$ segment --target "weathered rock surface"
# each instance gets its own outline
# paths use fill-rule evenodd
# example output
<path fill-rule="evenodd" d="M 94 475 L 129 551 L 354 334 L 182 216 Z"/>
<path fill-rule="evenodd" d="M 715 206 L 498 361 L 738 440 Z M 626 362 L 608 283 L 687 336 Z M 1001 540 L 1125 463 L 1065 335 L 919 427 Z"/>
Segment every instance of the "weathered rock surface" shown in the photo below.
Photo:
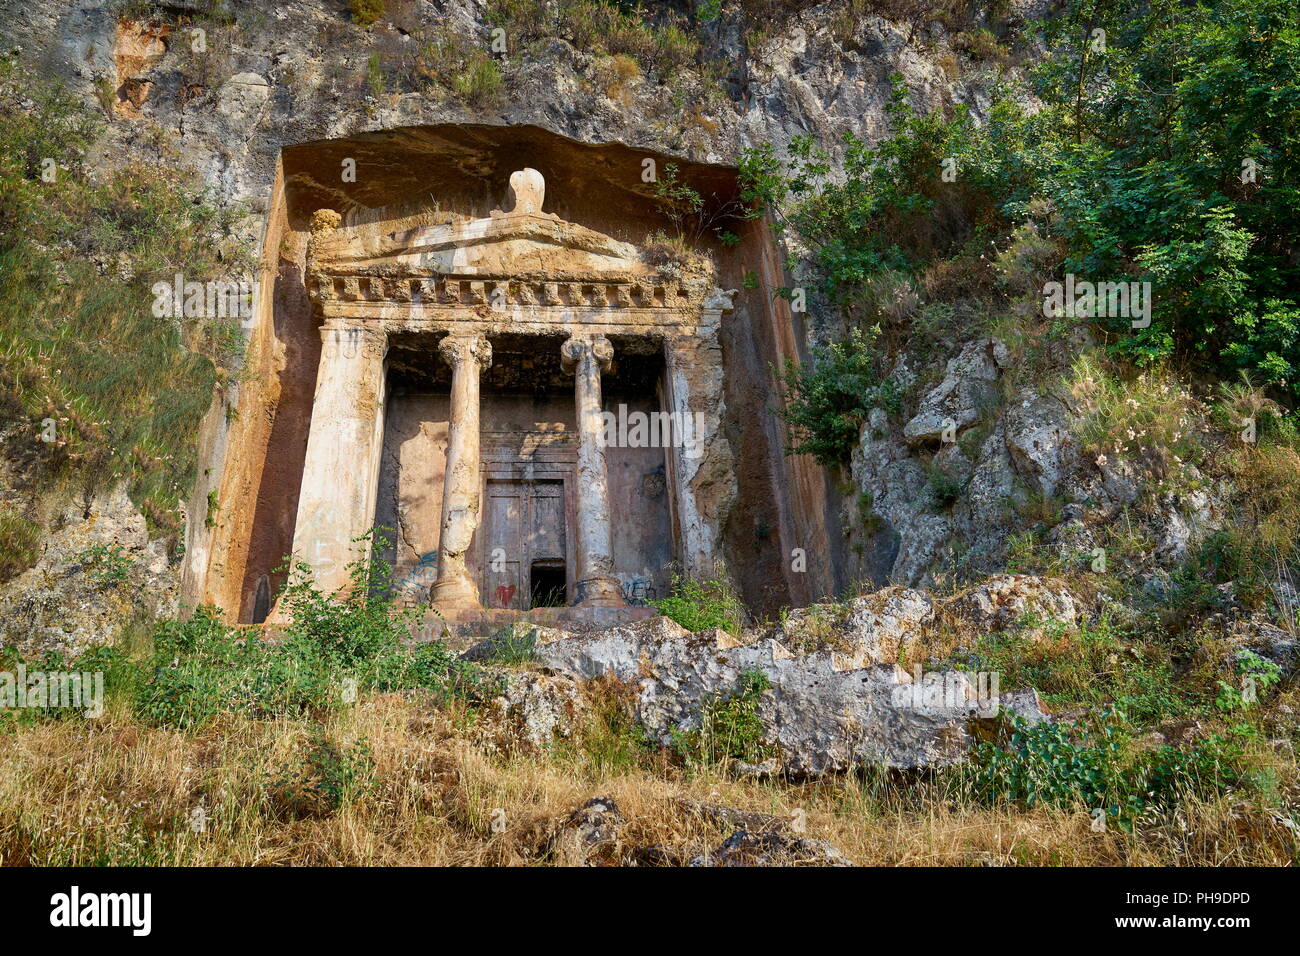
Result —
<path fill-rule="evenodd" d="M 72 655 L 115 638 L 125 623 L 138 616 L 173 615 L 177 612 L 177 586 L 164 542 L 149 538 L 146 520 L 131 503 L 124 489 L 120 487 L 83 501 L 70 501 L 52 523 L 55 530 L 46 539 L 36 565 L 0 587 L 0 645 L 16 647 L 23 655 L 35 657 L 50 650 Z"/>
<path fill-rule="evenodd" d="M 917 590 L 894 587 L 855 599 L 846 606 L 813 605 L 791 611 L 770 636 L 794 651 L 830 650 L 839 669 L 858 668 L 897 660 L 900 648 L 909 634 L 929 624 L 934 618 L 933 602 L 928 594 Z"/>
<path fill-rule="evenodd" d="M 1006 414 L 1006 446 L 1018 474 L 1032 484 L 1037 492 L 1045 498 L 1053 498 L 1065 484 L 1069 474 L 1077 464 L 1077 452 L 1069 431 L 1067 410 L 1061 400 L 1052 395 L 1031 393 L 1024 395 L 1009 407 Z"/>
<path fill-rule="evenodd" d="M 1065 586 L 1031 575 L 1004 574 L 994 576 L 945 602 L 943 610 L 957 616 L 982 631 L 1001 631 L 1029 616 L 1072 624 L 1079 619 L 1081 610 L 1073 595 Z"/>
<path fill-rule="evenodd" d="M 579 680 L 607 677 L 634 686 L 636 716 L 643 728 L 666 745 L 675 733 L 699 728 L 701 710 L 709 701 L 733 694 L 743 673 L 759 671 L 771 684 L 759 699 L 758 712 L 765 729 L 765 739 L 777 752 L 768 771 L 807 776 L 838 772 L 863 763 L 905 768 L 947 765 L 963 759 L 970 741 L 969 720 L 993 716 L 997 710 L 997 697 L 980 699 L 965 675 L 954 671 L 930 676 L 923 687 L 894 663 L 845 669 L 832 650 L 796 654 L 771 636 L 743 643 L 720 629 L 691 634 L 665 617 L 655 618 L 553 641 L 536 648 L 537 661 L 549 671 Z M 1021 709 L 1029 712 L 1028 700 L 1021 698 Z"/>
<path fill-rule="evenodd" d="M 566 677 L 528 672 L 514 672 L 504 668 L 493 668 L 492 672 L 500 678 L 500 692 L 487 703 L 488 719 L 508 732 L 511 740 L 532 752 L 539 752 L 554 743 L 556 738 L 569 738 L 579 726 L 584 710 L 584 699 L 574 681 Z"/>
<path fill-rule="evenodd" d="M 577 808 L 560 822 L 547 846 L 547 853 L 564 865 L 577 866 L 617 865 L 621 863 L 624 850 L 622 835 L 627 821 L 611 797 L 595 797 Z"/>
<path fill-rule="evenodd" d="M 998 398 L 996 387 L 1000 366 L 1006 364 L 1008 357 L 1006 347 L 996 340 L 986 339 L 968 343 L 956 357 L 949 361 L 944 380 L 926 395 L 914 417 L 904 426 L 903 435 L 908 444 L 941 440 L 945 431 L 955 432 L 973 424 L 984 409 L 997 404 Z"/>
<path fill-rule="evenodd" d="M 777 867 L 800 866 L 845 867 L 854 865 L 840 850 L 824 840 L 801 837 L 775 831 L 752 832 L 743 828 L 735 832 L 713 851 L 692 859 L 688 865 L 695 867 Z"/>

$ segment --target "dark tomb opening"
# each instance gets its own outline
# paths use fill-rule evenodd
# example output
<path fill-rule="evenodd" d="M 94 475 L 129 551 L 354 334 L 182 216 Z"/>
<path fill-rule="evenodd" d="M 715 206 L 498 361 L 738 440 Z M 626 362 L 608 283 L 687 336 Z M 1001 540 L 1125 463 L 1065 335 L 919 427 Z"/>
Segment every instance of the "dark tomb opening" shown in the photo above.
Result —
<path fill-rule="evenodd" d="M 561 607 L 567 605 L 567 576 L 563 562 L 534 562 L 531 567 L 530 583 L 531 607 Z"/>

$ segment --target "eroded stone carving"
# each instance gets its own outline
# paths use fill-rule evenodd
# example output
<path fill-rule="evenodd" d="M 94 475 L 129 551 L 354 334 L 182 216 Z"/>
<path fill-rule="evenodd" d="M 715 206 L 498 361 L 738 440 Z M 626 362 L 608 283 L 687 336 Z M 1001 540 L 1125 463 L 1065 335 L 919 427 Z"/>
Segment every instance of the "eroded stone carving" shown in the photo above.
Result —
<path fill-rule="evenodd" d="M 430 596 L 436 604 L 447 608 L 476 607 L 479 603 L 477 587 L 467 567 L 466 556 L 479 522 L 480 510 L 479 444 L 480 428 L 480 375 L 491 363 L 492 347 L 485 338 L 475 335 L 450 335 L 439 343 L 439 354 L 452 368 L 451 404 L 446 466 L 443 490 L 438 575 Z"/>
<path fill-rule="evenodd" d="M 405 542 L 405 554 L 430 572 L 418 588 L 440 611 L 474 614 L 499 608 L 530 609 L 538 599 L 529 576 L 558 568 L 568 603 L 590 609 L 595 619 L 629 611 L 622 589 L 676 560 L 691 572 L 714 574 L 726 515 L 735 497 L 735 471 L 730 448 L 720 429 L 723 400 L 718 328 L 735 292 L 717 288 L 712 262 L 697 255 L 663 273 L 635 246 L 542 211 L 546 183 L 538 171 L 524 168 L 511 175 L 512 209 L 477 219 L 444 218 L 434 224 L 387 231 L 377 222 L 342 227 L 338 213 L 321 209 L 313 216 L 306 285 L 327 329 L 359 329 L 380 348 L 355 367 L 323 359 L 318 407 L 322 437 L 337 448 L 328 462 L 323 447 L 310 451 L 299 533 L 342 539 L 375 523 L 375 459 L 383 445 L 384 342 L 391 336 L 429 336 L 452 372 L 445 421 L 446 443 L 411 454 L 435 475 L 419 481 L 422 505 L 441 508 L 420 526 L 438 529 L 424 542 Z M 572 418 L 571 433 L 556 432 L 543 461 L 534 449 L 524 463 L 520 450 L 538 447 L 533 423 L 524 425 L 527 441 L 494 423 L 486 460 L 478 448 L 484 421 L 479 386 L 492 364 L 492 339 L 537 336 L 538 349 L 489 374 L 518 385 L 523 375 L 553 376 L 556 335 L 562 335 L 561 366 L 574 376 L 572 408 L 550 418 Z M 683 424 L 677 444 L 664 445 L 660 465 L 640 452 L 619 450 L 608 462 L 603 445 L 601 375 L 611 372 L 612 340 L 631 344 L 630 356 L 663 356 L 661 379 L 638 400 Z M 629 534 L 615 528 L 609 481 L 611 461 L 619 468 L 619 507 L 655 473 L 670 492 L 654 499 L 662 510 L 666 554 L 620 558 Z M 564 544 L 516 545 L 506 560 L 516 563 L 513 581 L 489 580 L 485 522 L 496 520 L 483 492 L 525 503 L 507 522 L 554 507 L 559 509 L 528 529 L 529 543 L 544 540 L 547 526 L 562 525 Z M 552 484 L 546 494 L 501 485 L 540 477 Z M 345 555 L 329 552 L 339 569 L 322 580 L 327 586 L 340 584 Z M 336 486 L 344 487 L 346 506 L 329 511 Z M 315 564 L 314 552 L 303 549 L 300 556 Z"/>
<path fill-rule="evenodd" d="M 607 467 L 603 438 L 601 374 L 611 370 L 614 349 L 604 335 L 589 337 L 573 336 L 564 343 L 561 350 L 563 368 L 575 376 L 575 394 L 579 431 L 577 475 L 578 603 L 597 606 L 618 606 L 626 603 L 614 573 L 610 520 Z"/>
<path fill-rule="evenodd" d="M 508 214 L 513 215 L 531 215 L 541 213 L 545 194 L 545 182 L 541 173 L 531 167 L 511 173 L 509 181 L 515 204 Z"/>

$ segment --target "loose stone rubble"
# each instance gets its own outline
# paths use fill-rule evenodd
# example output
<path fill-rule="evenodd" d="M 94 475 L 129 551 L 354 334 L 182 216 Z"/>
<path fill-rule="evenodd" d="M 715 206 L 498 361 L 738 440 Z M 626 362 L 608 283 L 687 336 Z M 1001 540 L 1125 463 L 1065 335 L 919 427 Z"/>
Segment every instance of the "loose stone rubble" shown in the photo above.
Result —
<path fill-rule="evenodd" d="M 800 837 L 775 831 L 752 832 L 742 829 L 732 834 L 714 851 L 691 859 L 688 865 L 694 867 L 811 866 L 846 867 L 855 865 L 835 847 L 824 840 Z"/>

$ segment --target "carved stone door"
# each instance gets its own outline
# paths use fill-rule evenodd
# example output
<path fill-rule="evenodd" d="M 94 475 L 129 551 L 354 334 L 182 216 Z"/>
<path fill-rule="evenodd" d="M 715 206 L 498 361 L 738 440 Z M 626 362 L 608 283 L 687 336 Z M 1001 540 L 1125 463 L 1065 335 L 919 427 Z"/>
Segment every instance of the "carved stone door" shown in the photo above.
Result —
<path fill-rule="evenodd" d="M 485 607 L 524 610 L 537 606 L 562 606 L 568 602 L 569 590 L 567 548 L 567 510 L 564 480 L 489 480 L 485 482 L 483 519 L 479 531 L 479 551 L 481 600 Z"/>

